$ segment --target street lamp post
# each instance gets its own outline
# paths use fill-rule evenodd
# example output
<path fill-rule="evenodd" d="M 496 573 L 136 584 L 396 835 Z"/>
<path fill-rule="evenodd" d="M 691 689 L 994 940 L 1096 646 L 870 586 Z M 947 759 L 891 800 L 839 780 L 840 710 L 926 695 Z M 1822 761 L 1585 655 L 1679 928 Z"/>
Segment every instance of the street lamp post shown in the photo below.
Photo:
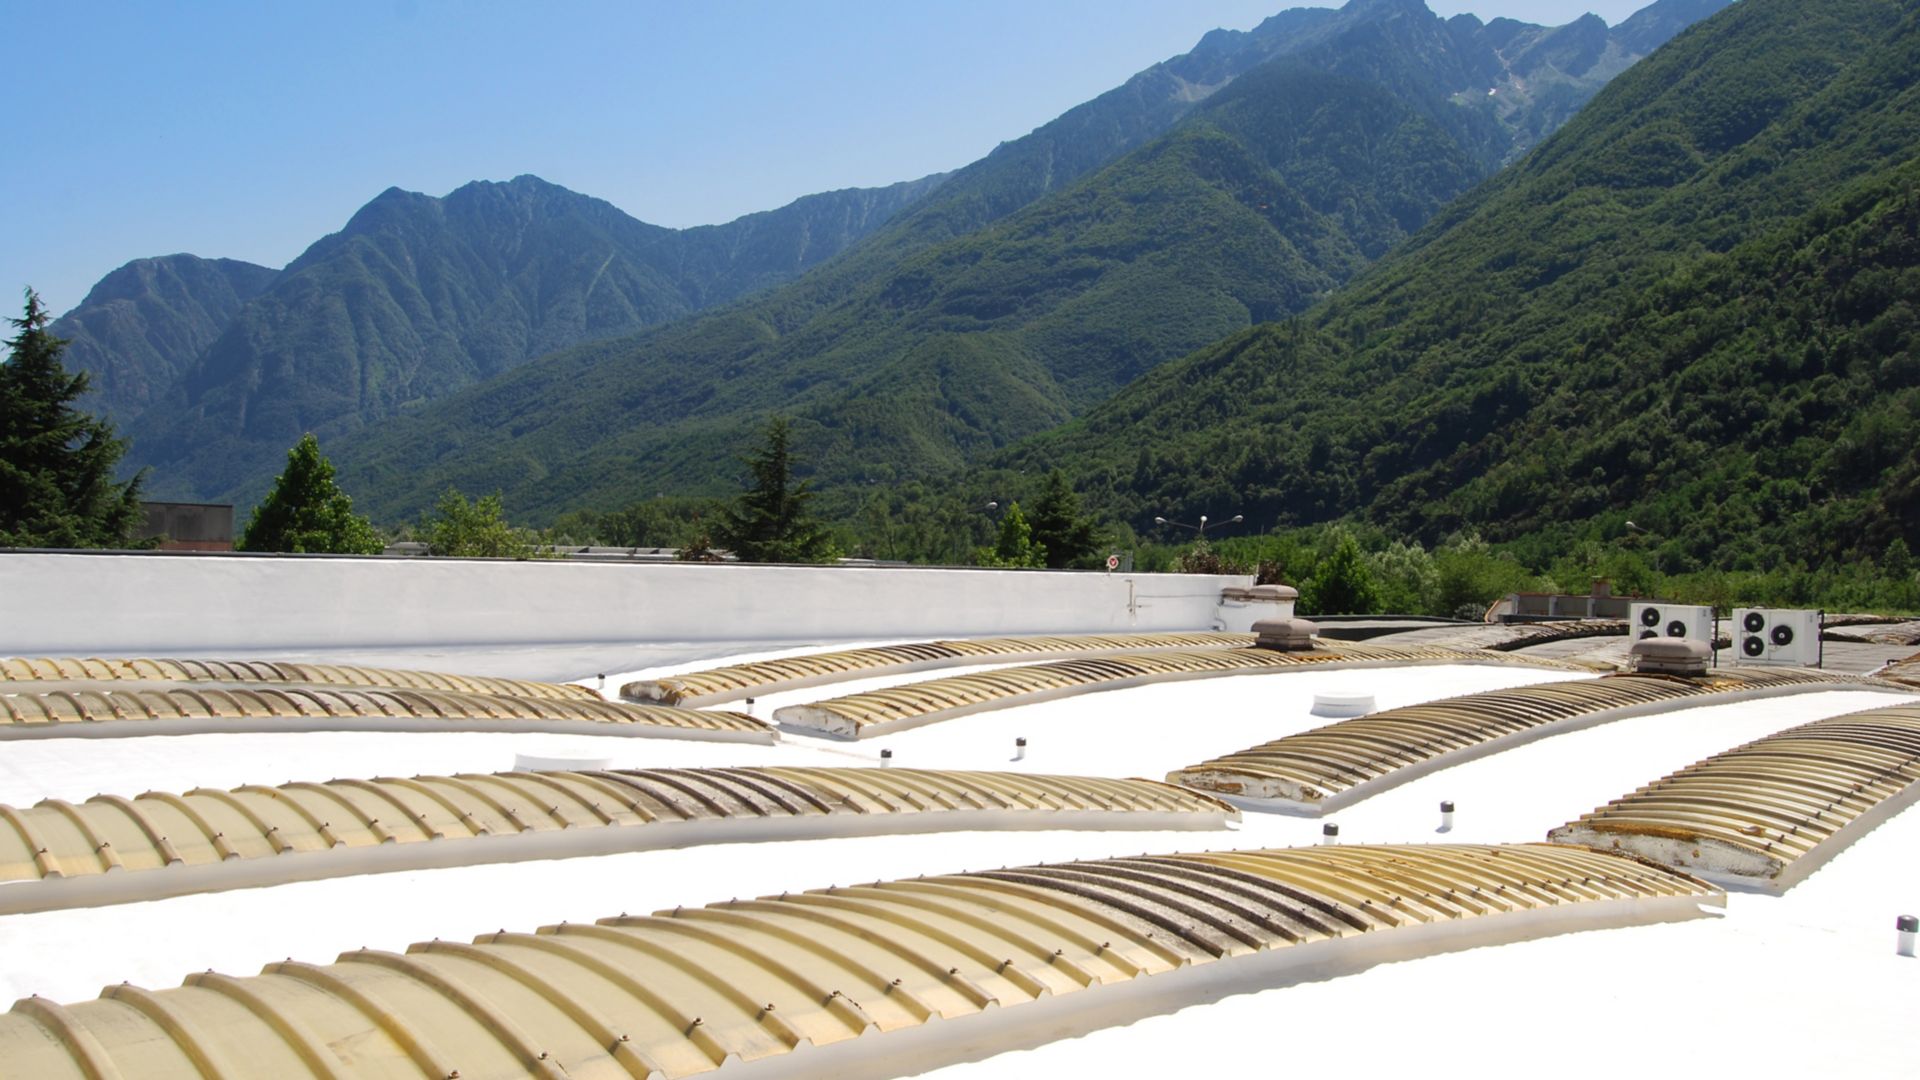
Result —
<path fill-rule="evenodd" d="M 1158 516 L 1153 519 L 1156 525 L 1171 525 L 1197 532 L 1199 540 L 1204 540 L 1208 527 L 1219 528 L 1244 522 L 1244 516 L 1237 514 L 1225 522 L 1210 522 L 1208 515 L 1201 515 L 1197 525 L 1187 523 Z"/>
<path fill-rule="evenodd" d="M 1651 533 L 1645 528 L 1638 525 L 1631 519 L 1624 522 L 1626 529 L 1631 533 L 1642 538 L 1642 547 L 1650 543 Z M 1658 547 L 1651 548 L 1652 568 L 1656 575 L 1660 574 L 1660 555 Z"/>
<path fill-rule="evenodd" d="M 971 513 L 976 512 L 986 515 L 990 524 L 988 543 L 990 547 L 994 541 L 993 530 L 997 529 L 1001 513 L 1001 503 L 997 500 L 990 500 L 973 511 L 969 511 L 965 521 L 955 520 L 950 530 L 957 548 L 953 557 L 953 565 L 961 565 L 965 562 L 966 552 L 965 545 L 974 532 L 974 519 L 970 518 Z"/>

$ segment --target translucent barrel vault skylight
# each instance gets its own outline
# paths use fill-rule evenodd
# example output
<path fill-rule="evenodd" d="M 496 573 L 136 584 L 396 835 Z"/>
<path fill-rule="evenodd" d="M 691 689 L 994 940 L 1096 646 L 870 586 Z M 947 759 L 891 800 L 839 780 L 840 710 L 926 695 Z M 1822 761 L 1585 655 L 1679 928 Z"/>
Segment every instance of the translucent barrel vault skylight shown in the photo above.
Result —
<path fill-rule="evenodd" d="M 1307 813 L 1321 813 L 1370 796 L 1423 773 L 1544 736 L 1648 712 L 1759 696 L 1847 689 L 1906 690 L 1896 684 L 1844 675 L 1792 669 L 1723 669 L 1706 678 L 1678 678 L 1655 675 L 1622 675 L 1485 692 L 1387 710 L 1301 732 L 1169 773 L 1168 781 L 1258 804 Z"/>
<path fill-rule="evenodd" d="M 0 807 L 0 912 L 42 910 L 387 870 L 597 854 L 700 843 L 964 829 L 1218 829 L 1240 814 L 1208 796 L 1155 781 L 909 769 L 767 768 L 531 772 L 296 783 L 127 797 L 103 795 L 75 804 L 50 799 L 30 808 Z"/>
<path fill-rule="evenodd" d="M 1348 847 L 1221 852 L 1078 862 L 839 887 L 478 938 L 417 944 L 403 954 L 362 949 L 326 966 L 286 960 L 249 979 L 198 973 L 172 991 L 110 986 L 98 1000 L 68 1007 L 29 997 L 0 1018 L 0 1061 L 18 1075 L 55 1080 L 68 1077 L 547 1076 L 688 1077 L 741 1061 L 777 1065 L 798 1049 L 793 1068 L 818 1075 L 868 1045 L 911 1072 L 927 1038 L 992 1036 L 994 1025 L 1048 1018 L 1066 1032 L 1100 1026 L 1089 1010 L 1119 1007 L 1169 1012 L 1213 974 L 1281 983 L 1293 964 L 1326 963 L 1377 940 L 1415 950 L 1454 923 L 1487 920 L 1487 936 L 1527 937 L 1566 928 L 1691 917 L 1721 896 L 1701 882 L 1672 870 L 1570 846 Z"/>
<path fill-rule="evenodd" d="M 1345 642 L 1332 645 L 1317 643 L 1312 650 L 1287 652 L 1262 649 L 1176 650 L 1064 660 L 935 679 L 778 709 L 774 716 L 782 726 L 800 732 L 852 739 L 867 738 L 987 710 L 1010 708 L 1077 694 L 1113 690 L 1150 683 L 1293 671 L 1433 664 L 1470 664 L 1530 667 L 1561 671 L 1582 670 L 1562 663 L 1485 650 L 1461 651 L 1438 647 L 1396 648 Z"/>
<path fill-rule="evenodd" d="M 1684 868 L 1723 882 L 1777 890 L 1788 888 L 1866 831 L 1920 796 L 1920 705 L 1900 705 L 1837 716 L 1800 725 L 1704 759 L 1550 832 L 1550 840 L 1616 849 Z"/>

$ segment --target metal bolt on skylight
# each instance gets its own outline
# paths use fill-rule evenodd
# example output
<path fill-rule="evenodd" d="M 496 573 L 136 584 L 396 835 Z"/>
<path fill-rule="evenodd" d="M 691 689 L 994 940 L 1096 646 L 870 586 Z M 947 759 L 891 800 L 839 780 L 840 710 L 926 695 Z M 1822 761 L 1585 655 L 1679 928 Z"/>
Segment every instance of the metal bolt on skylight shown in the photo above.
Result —
<path fill-rule="evenodd" d="M 1013 760 L 1018 761 L 1024 760 L 1026 756 L 1027 740 L 1025 737 L 1017 737 L 1015 741 L 1015 754 Z"/>
<path fill-rule="evenodd" d="M 1337 824 L 1329 822 L 1323 825 L 1321 841 L 1321 845 L 1338 845 L 1339 828 Z"/>
<path fill-rule="evenodd" d="M 1920 918 L 1912 915 L 1902 915 L 1896 921 L 1897 933 L 1897 954 L 1906 957 L 1915 957 L 1916 933 L 1920 931 Z"/>
<path fill-rule="evenodd" d="M 893 753 L 891 749 L 882 749 L 880 752 L 880 763 L 881 767 L 889 767 L 892 763 Z"/>
<path fill-rule="evenodd" d="M 1440 825 L 1437 831 L 1443 833 L 1451 831 L 1454 824 L 1455 804 L 1451 801 L 1441 801 L 1440 806 Z"/>

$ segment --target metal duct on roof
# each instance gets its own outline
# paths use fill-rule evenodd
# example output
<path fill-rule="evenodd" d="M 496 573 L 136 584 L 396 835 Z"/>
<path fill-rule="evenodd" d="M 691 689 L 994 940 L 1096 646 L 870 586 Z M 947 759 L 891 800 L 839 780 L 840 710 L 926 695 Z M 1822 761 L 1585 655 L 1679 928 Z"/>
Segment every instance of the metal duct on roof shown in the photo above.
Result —
<path fill-rule="evenodd" d="M 1705 759 L 1551 831 L 1549 840 L 1621 850 L 1728 882 L 1782 892 L 1866 831 L 1920 796 L 1920 705 L 1898 705 L 1805 723 Z"/>
<path fill-rule="evenodd" d="M 1523 666 L 1556 670 L 1581 670 L 1561 663 L 1486 651 L 1462 652 L 1439 647 L 1402 648 L 1342 642 L 1330 645 L 1321 641 L 1308 650 L 1282 652 L 1260 649 L 1178 650 L 1077 659 L 1006 668 L 915 683 L 778 709 L 774 716 L 782 726 L 804 733 L 851 739 L 871 737 L 981 711 L 1013 707 L 1076 694 L 1119 689 L 1147 683 L 1312 669 L 1448 664 Z"/>
<path fill-rule="evenodd" d="M 1722 669 L 1704 679 L 1634 674 L 1477 693 L 1385 711 L 1316 728 L 1169 773 L 1168 781 L 1251 803 L 1311 814 L 1327 812 L 1428 772 L 1547 735 L 1638 714 L 1758 696 L 1842 689 L 1906 690 L 1894 683 L 1815 671 Z"/>
<path fill-rule="evenodd" d="M 1223 829 L 1239 812 L 1214 798 L 1155 781 L 985 772 L 775 767 L 541 772 L 345 780 L 92 798 L 78 804 L 49 799 L 29 808 L 0 807 L 0 912 L 54 909 L 387 870 L 597 854 L 700 843 L 963 829 Z"/>
<path fill-rule="evenodd" d="M 370 1076 L 395 1077 L 691 1077 L 737 1062 L 777 1069 L 796 1050 L 789 1072 L 822 1075 L 868 1046 L 908 1072 L 941 1061 L 939 1040 L 1049 1016 L 1060 1033 L 1111 1023 L 1113 1007 L 1169 1012 L 1209 976 L 1285 982 L 1301 966 L 1371 947 L 1417 949 L 1464 920 L 1487 920 L 1486 935 L 1533 936 L 1570 926 L 1683 918 L 1723 898 L 1705 884 L 1666 868 L 1568 846 L 1317 847 L 1114 859 L 838 887 L 475 939 L 417 944 L 403 954 L 360 950 L 326 966 L 286 960 L 249 979 L 204 973 L 161 993 L 121 984 L 88 1003 L 65 1006 L 29 997 L 0 1018 L 0 1060 L 19 1075 L 50 1079 L 130 1075 L 152 1078 Z"/>

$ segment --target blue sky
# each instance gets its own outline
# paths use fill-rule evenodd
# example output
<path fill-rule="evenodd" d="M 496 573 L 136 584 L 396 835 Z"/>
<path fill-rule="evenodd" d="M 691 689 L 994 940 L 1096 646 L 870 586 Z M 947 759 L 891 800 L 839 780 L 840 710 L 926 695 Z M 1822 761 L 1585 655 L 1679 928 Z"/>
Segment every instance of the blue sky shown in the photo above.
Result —
<path fill-rule="evenodd" d="M 963 165 L 1194 42 L 1212 27 L 1246 29 L 1295 0 L 831 0 L 666 0 L 518 2 L 415 0 L 128 2 L 20 2 L 8 5 L 9 55 L 0 72 L 13 152 L 0 174 L 0 285 L 10 297 L 31 283 L 56 313 L 70 309 L 105 272 L 135 257 L 183 251 L 282 266 L 389 185 L 441 195 L 467 181 L 530 174 L 606 199 L 638 218 L 671 227 L 718 222 L 831 188 L 878 185 Z M 1616 25 L 1644 0 L 1428 1 L 1433 10 L 1561 24 L 1590 9 Z"/>

